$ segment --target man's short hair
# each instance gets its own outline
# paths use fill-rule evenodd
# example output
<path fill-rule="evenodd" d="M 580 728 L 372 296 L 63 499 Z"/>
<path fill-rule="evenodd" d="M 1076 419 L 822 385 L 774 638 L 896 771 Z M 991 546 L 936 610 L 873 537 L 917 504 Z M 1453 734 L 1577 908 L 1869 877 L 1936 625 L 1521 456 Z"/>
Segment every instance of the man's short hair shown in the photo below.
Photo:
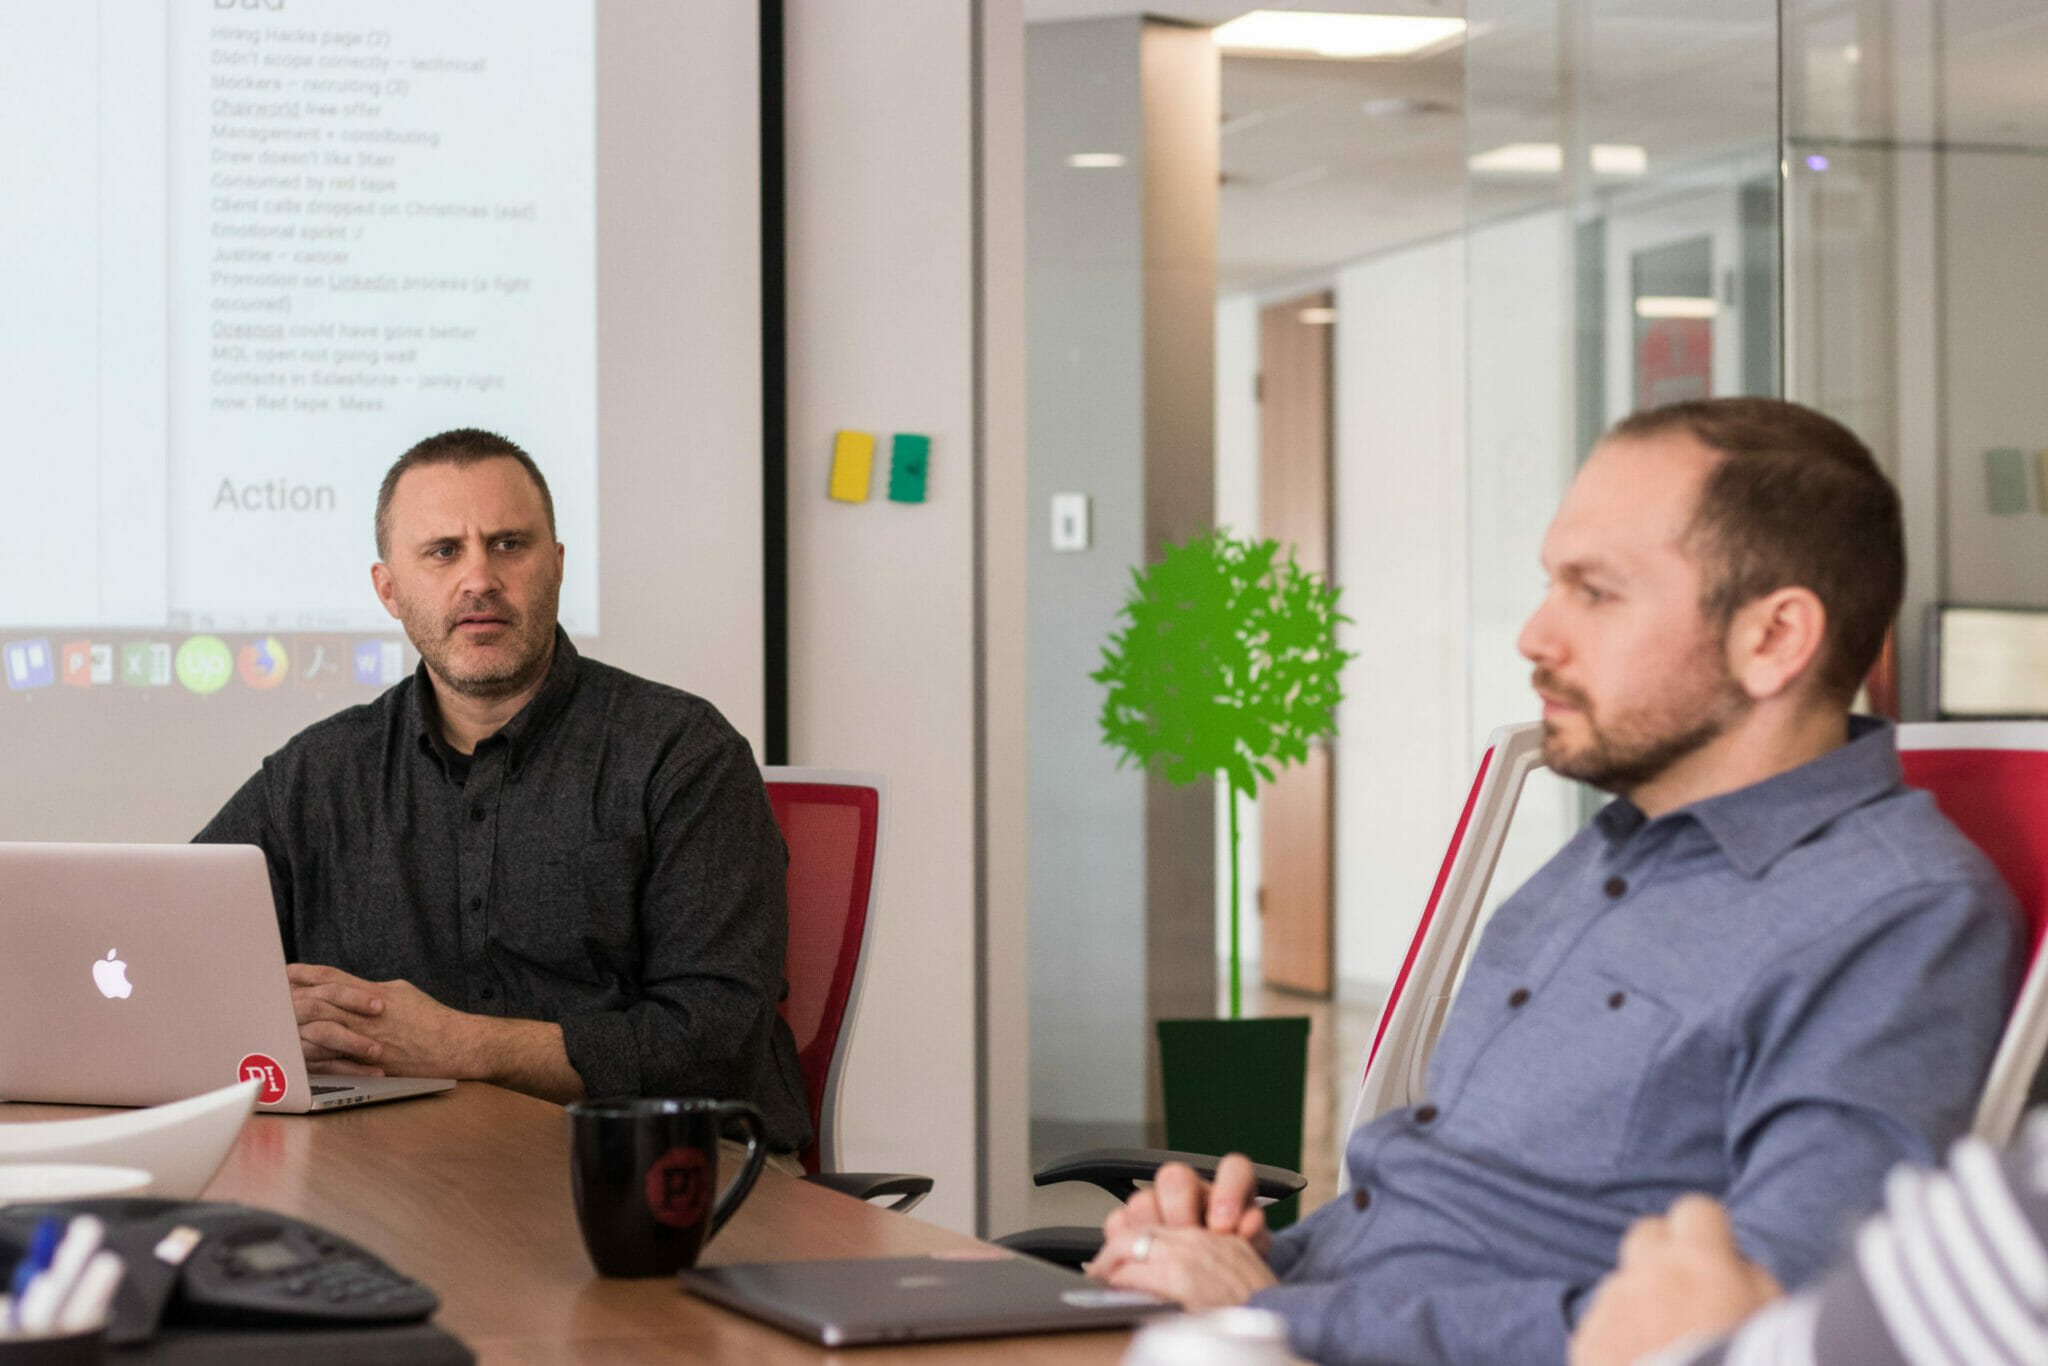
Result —
<path fill-rule="evenodd" d="M 1776 399 L 1744 397 L 1688 401 L 1636 413 L 1612 428 L 1609 438 L 1642 439 L 1676 431 L 1685 432 L 1723 457 L 1706 478 L 1688 534 L 1706 566 L 1702 613 L 1724 631 L 1740 607 L 1781 587 L 1798 586 L 1812 590 L 1825 608 L 1826 624 L 1818 682 L 1826 695 L 1847 703 L 1876 660 L 1904 597 L 1905 549 L 1899 497 L 1867 447 L 1847 427 L 1812 409 Z"/>
<path fill-rule="evenodd" d="M 466 428 L 447 431 L 425 439 L 404 453 L 388 470 L 380 486 L 375 513 L 375 542 L 380 560 L 389 555 L 389 510 L 398 482 L 407 471 L 426 466 L 449 465 L 464 469 L 489 459 L 508 458 L 517 461 L 533 481 L 541 497 L 551 539 L 556 535 L 554 506 L 548 484 L 534 460 L 518 445 L 495 433 L 479 429 Z"/>

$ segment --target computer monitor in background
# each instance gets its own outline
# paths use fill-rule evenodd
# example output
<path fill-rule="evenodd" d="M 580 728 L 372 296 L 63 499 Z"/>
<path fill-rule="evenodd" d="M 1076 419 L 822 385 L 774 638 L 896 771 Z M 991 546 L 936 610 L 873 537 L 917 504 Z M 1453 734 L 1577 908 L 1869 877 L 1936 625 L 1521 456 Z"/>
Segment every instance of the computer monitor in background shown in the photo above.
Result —
<path fill-rule="evenodd" d="M 2002 608 L 1938 606 L 1930 613 L 1930 650 L 1935 715 L 1940 719 L 2019 719 L 2048 718 L 2048 608 Z"/>

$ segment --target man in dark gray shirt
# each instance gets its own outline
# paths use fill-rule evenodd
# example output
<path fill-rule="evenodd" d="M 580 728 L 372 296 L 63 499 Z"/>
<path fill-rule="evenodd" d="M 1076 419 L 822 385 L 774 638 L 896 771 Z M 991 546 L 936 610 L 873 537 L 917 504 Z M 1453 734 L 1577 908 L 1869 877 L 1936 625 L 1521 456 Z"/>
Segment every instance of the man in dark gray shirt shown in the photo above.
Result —
<path fill-rule="evenodd" d="M 379 491 L 374 589 L 423 656 L 417 672 L 376 700 L 312 726 L 275 753 L 196 838 L 261 846 L 268 857 L 305 1056 L 314 1072 L 441 1076 L 489 1081 L 563 1102 L 585 1095 L 667 1094 L 749 1099 L 763 1111 L 770 1147 L 787 1152 L 809 1141 L 808 1113 L 792 1037 L 778 1013 L 786 939 L 785 851 L 748 744 L 707 701 L 581 657 L 555 622 L 563 559 L 545 480 L 524 451 L 492 433 L 461 429 L 424 441 L 395 463 Z"/>

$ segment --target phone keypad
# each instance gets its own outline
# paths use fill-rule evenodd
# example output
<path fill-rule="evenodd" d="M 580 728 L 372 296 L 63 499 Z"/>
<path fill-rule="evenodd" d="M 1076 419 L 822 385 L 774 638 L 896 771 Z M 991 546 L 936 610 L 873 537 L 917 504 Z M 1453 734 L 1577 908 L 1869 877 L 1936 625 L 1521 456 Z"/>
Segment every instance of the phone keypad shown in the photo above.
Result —
<path fill-rule="evenodd" d="M 439 1304 L 431 1289 L 386 1266 L 350 1243 L 302 1224 L 249 1231 L 219 1242 L 187 1268 L 188 1298 L 201 1298 L 218 1311 L 245 1321 L 297 1322 L 342 1321 L 362 1324 L 416 1320 L 430 1315 Z"/>

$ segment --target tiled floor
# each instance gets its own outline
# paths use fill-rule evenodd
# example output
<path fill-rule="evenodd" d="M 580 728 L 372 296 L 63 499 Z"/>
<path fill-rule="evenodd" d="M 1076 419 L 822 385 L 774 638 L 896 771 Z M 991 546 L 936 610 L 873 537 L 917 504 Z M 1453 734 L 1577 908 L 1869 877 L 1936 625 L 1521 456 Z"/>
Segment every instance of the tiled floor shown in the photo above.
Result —
<path fill-rule="evenodd" d="M 1366 1047 L 1378 1017 L 1379 997 L 1346 995 L 1334 1001 L 1320 1001 L 1266 988 L 1247 1001 L 1248 1012 L 1264 1016 L 1307 1015 L 1311 1020 L 1304 1131 L 1304 1174 L 1308 1180 L 1303 1206 L 1304 1213 L 1334 1197 L 1342 1140 L 1346 1135 Z M 1115 1207 L 1110 1197 L 1092 1187 L 1070 1184 L 1033 1190 L 1030 1226 L 1097 1224 Z"/>

